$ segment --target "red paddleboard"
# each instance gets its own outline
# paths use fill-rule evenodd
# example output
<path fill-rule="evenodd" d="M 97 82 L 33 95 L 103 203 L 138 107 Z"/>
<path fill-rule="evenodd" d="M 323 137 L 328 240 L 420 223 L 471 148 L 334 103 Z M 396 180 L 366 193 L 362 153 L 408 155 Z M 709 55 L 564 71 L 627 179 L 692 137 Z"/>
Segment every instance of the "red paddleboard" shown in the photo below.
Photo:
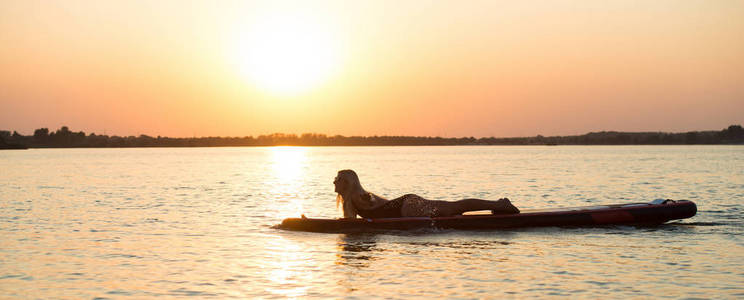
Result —
<path fill-rule="evenodd" d="M 495 215 L 467 215 L 448 217 L 416 217 L 365 219 L 331 219 L 303 218 L 288 218 L 275 227 L 280 229 L 300 231 L 334 233 L 343 233 L 388 230 L 407 230 L 427 228 L 470 230 L 481 230 L 511 228 L 552 226 L 597 226 L 617 224 L 660 224 L 672 220 L 690 218 L 698 212 L 694 202 L 685 200 L 658 200 L 650 203 L 636 203 L 536 210 L 525 210 L 517 214 Z"/>

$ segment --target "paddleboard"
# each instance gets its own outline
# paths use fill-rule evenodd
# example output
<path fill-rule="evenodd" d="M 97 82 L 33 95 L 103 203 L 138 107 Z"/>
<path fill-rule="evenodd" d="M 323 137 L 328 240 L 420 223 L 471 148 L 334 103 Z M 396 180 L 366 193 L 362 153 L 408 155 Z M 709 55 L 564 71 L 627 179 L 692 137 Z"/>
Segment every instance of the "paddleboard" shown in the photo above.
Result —
<path fill-rule="evenodd" d="M 359 218 L 353 219 L 349 218 L 329 219 L 300 217 L 283 219 L 282 224 L 275 226 L 280 229 L 298 231 L 333 233 L 343 233 L 392 230 L 409 230 L 426 228 L 472 230 L 482 230 L 529 227 L 560 226 L 599 226 L 617 224 L 660 224 L 673 220 L 689 218 L 694 216 L 697 212 L 696 203 L 686 200 L 665 200 L 660 199 L 647 203 L 635 203 L 562 208 L 531 210 L 524 210 L 519 214 L 497 215 L 486 214 L 476 215 L 465 215 L 449 217 L 414 217 L 367 219 Z"/>

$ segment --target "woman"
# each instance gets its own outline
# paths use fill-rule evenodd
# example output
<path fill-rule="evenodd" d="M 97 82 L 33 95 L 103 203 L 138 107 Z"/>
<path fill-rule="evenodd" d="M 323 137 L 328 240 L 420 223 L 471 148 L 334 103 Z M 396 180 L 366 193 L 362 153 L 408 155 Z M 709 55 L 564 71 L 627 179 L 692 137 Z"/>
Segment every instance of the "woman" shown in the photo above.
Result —
<path fill-rule="evenodd" d="M 388 200 L 364 190 L 356 173 L 352 170 L 340 170 L 334 181 L 335 189 L 337 196 L 337 205 L 342 204 L 345 218 L 356 218 L 356 214 L 364 218 L 426 217 L 442 217 L 459 215 L 465 212 L 481 210 L 491 210 L 492 214 L 513 214 L 520 212 L 506 197 L 495 201 L 476 199 L 466 199 L 453 202 L 446 201 L 428 200 L 413 194 L 407 194 L 393 200 Z"/>

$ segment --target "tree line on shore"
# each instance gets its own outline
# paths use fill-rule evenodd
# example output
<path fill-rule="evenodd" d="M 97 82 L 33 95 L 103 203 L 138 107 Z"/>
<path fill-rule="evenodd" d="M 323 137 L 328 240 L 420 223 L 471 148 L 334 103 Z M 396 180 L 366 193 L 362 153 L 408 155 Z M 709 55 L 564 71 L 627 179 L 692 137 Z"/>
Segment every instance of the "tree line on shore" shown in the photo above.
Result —
<path fill-rule="evenodd" d="M 569 136 L 542 136 L 501 138 L 491 137 L 476 138 L 472 137 L 449 138 L 437 137 L 402 136 L 348 136 L 307 133 L 299 135 L 278 133 L 267 135 L 236 137 L 200 137 L 186 138 L 154 137 L 146 135 L 132 136 L 118 136 L 98 135 L 94 133 L 72 132 L 66 125 L 53 132 L 46 127 L 35 130 L 33 135 L 26 136 L 13 131 L 0 130 L 0 149 L 30 148 L 125 147 L 213 147 L 236 146 L 400 146 L 461 145 L 670 145 L 693 144 L 744 144 L 744 130 L 741 125 L 732 125 L 720 131 L 693 131 L 681 133 L 647 132 L 627 132 L 605 131 Z"/>

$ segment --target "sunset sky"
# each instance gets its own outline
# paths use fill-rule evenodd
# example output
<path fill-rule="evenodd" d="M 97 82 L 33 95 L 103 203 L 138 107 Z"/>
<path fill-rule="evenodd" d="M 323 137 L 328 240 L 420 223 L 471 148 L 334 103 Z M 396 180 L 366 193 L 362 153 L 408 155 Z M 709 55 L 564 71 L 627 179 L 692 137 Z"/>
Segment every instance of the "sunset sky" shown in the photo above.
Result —
<path fill-rule="evenodd" d="M 246 136 L 280 132 L 355 135 L 497 136 L 565 135 L 607 130 L 632 131 L 662 131 L 719 130 L 733 124 L 744 124 L 744 1 L 296 1 L 18 1 L 0 0 L 0 130 L 16 130 L 26 135 L 43 126 L 54 130 L 66 124 L 71 130 L 121 135 L 206 136 Z"/>

